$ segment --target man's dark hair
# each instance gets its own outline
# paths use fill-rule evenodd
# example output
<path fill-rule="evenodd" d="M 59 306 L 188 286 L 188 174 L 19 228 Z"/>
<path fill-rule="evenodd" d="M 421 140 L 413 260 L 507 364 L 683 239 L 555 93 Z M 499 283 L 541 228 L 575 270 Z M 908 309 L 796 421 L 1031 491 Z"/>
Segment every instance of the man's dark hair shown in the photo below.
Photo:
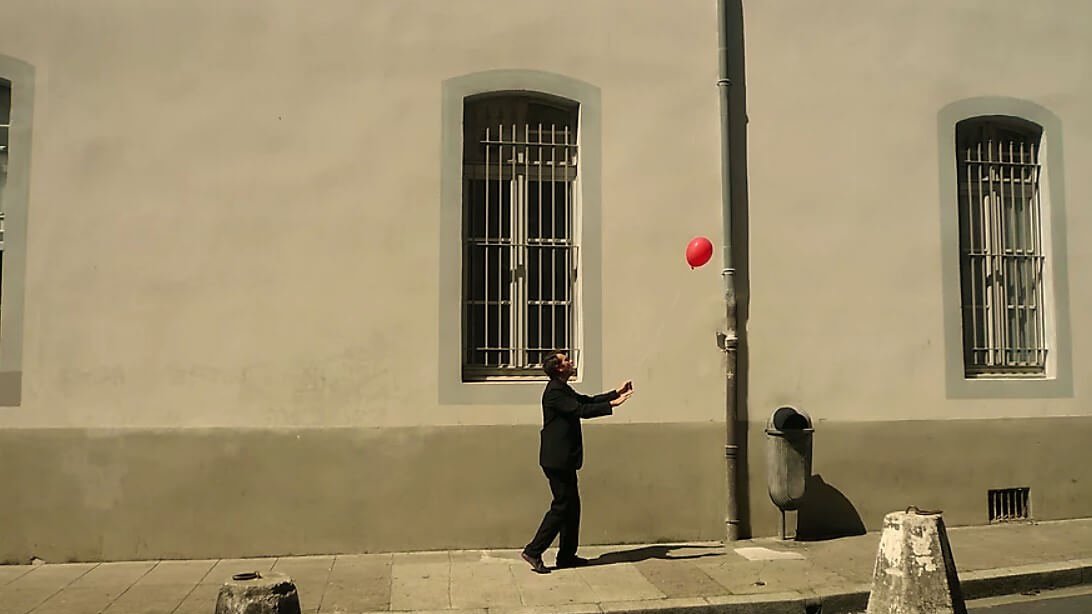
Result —
<path fill-rule="evenodd" d="M 543 370 L 549 377 L 554 378 L 559 375 L 558 370 L 559 370 L 561 361 L 559 357 L 565 351 L 558 350 L 550 353 L 543 361 L 542 366 Z"/>

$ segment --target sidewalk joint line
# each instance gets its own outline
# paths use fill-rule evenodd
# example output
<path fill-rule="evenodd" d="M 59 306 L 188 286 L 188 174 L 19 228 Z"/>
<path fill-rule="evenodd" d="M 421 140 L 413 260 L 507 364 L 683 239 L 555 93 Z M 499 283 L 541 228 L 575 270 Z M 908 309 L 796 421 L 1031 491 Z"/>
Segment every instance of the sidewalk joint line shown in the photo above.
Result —
<path fill-rule="evenodd" d="M 163 561 L 161 559 L 156 561 L 154 565 L 153 565 L 135 580 L 120 593 L 109 601 L 102 611 L 106 612 L 109 608 L 113 606 L 115 602 L 125 595 L 129 590 L 150 573 Z"/>
<path fill-rule="evenodd" d="M 506 564 L 509 574 L 516 589 L 519 597 L 521 606 L 525 606 L 527 605 L 519 582 L 515 576 L 514 566 L 511 564 Z"/>
<path fill-rule="evenodd" d="M 200 585 L 211 572 L 223 559 L 216 559 L 201 577 L 190 589 L 186 594 L 171 611 L 170 614 L 174 614 L 181 606 L 192 594 Z"/>
<path fill-rule="evenodd" d="M 392 611 L 393 589 L 394 563 L 394 553 L 390 553 L 388 556 L 389 562 L 388 587 L 387 596 L 387 605 L 385 609 L 387 611 Z"/>
<path fill-rule="evenodd" d="M 586 578 L 586 574 L 580 573 L 581 574 L 576 574 L 580 579 L 583 584 L 588 590 L 594 601 L 592 602 L 598 604 L 600 601 L 599 596 L 596 591 L 591 585 Z"/>
<path fill-rule="evenodd" d="M 327 571 L 327 575 L 316 607 L 316 613 L 321 612 L 322 605 L 329 585 L 330 580 L 332 577 L 332 572 L 340 555 L 335 554 L 332 558 L 330 565 Z"/>
<path fill-rule="evenodd" d="M 21 574 L 11 579 L 0 586 L 0 588 L 5 587 L 10 584 L 11 584 L 45 565 L 42 565 L 32 566 Z"/>
<path fill-rule="evenodd" d="M 448 550 L 447 554 L 448 562 L 448 570 L 447 604 L 449 610 L 453 607 L 452 598 L 452 582 L 453 574 L 452 551 Z"/>
<path fill-rule="evenodd" d="M 26 614 L 30 614 L 37 609 L 77 581 L 82 578 L 95 569 L 101 566 L 103 562 L 100 562 L 95 565 L 67 583 L 58 589 L 43 600 L 26 611 Z"/>

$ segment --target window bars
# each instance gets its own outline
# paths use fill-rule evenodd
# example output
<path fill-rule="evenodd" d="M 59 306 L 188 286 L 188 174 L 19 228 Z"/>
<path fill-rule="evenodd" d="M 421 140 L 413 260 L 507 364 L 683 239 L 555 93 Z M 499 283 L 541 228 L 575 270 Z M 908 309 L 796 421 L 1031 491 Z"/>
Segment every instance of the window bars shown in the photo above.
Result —
<path fill-rule="evenodd" d="M 1044 291 L 1043 286 L 1044 256 L 1041 225 L 1039 145 L 1041 130 L 986 120 L 968 120 L 957 125 L 957 140 L 964 362 L 966 376 L 1044 376 L 1047 352 L 1044 325 Z"/>
<path fill-rule="evenodd" d="M 3 190 L 5 185 L 8 165 L 9 147 L 11 88 L 2 80 L 0 80 L 0 214 L 2 214 Z"/>
<path fill-rule="evenodd" d="M 478 137 L 476 150 L 464 153 L 464 379 L 483 379 L 501 376 L 542 376 L 539 366 L 550 350 L 566 351 L 579 364 L 575 340 L 575 286 L 579 251 L 575 241 L 577 150 L 575 124 L 534 122 L 534 113 L 511 113 L 526 120 L 522 123 L 498 123 L 470 131 Z"/>

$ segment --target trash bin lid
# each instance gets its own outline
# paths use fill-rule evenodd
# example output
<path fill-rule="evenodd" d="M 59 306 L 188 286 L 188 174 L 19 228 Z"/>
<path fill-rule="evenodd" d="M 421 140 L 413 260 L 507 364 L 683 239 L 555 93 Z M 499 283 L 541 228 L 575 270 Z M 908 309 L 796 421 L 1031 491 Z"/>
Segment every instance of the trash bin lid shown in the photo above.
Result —
<path fill-rule="evenodd" d="M 809 432 L 814 430 L 812 422 L 807 413 L 792 406 L 783 406 L 776 409 L 771 415 L 767 423 L 767 432 L 772 432 L 799 431 Z"/>

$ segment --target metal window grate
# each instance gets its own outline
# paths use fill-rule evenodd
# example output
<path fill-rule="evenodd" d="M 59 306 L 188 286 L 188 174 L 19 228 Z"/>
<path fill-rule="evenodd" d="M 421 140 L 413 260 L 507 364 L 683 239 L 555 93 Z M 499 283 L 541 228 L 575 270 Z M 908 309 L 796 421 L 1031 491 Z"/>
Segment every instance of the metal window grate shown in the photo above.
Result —
<path fill-rule="evenodd" d="M 1030 519 L 1030 503 L 1029 499 L 1030 487 L 1019 487 L 1002 489 L 988 490 L 989 523 L 1025 520 Z"/>
<path fill-rule="evenodd" d="M 558 118 L 554 112 L 553 122 L 534 121 L 552 114 L 538 112 L 524 97 L 513 100 L 489 100 L 486 104 L 497 124 L 466 122 L 467 133 L 475 146 L 464 150 L 464 379 L 542 375 L 539 368 L 545 355 L 554 350 L 567 351 L 579 366 L 579 352 L 576 346 L 575 296 L 579 254 L 575 239 L 577 156 L 575 108 Z"/>
<path fill-rule="evenodd" d="M 1043 285 L 1044 257 L 1041 225 L 1039 144 L 1041 131 L 1025 126 L 986 120 L 970 120 L 957 125 L 957 137 L 964 361 L 966 376 L 999 375 L 1040 376 L 1044 374 L 1047 354 L 1044 324 L 1044 292 Z"/>

